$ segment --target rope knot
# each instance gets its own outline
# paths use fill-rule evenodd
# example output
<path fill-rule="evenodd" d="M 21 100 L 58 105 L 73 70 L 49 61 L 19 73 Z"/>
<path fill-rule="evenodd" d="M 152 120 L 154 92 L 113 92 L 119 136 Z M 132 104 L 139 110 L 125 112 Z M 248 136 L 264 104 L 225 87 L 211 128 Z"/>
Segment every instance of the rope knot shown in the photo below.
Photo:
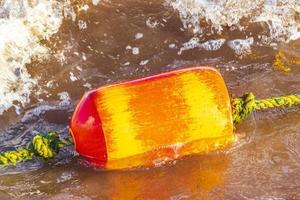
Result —
<path fill-rule="evenodd" d="M 60 149 L 68 145 L 72 144 L 72 140 L 60 138 L 58 134 L 55 132 L 49 132 L 45 134 L 38 134 L 33 137 L 31 141 L 27 146 L 28 147 L 20 147 L 14 150 L 8 151 L 1 153 L 0 154 L 0 166 L 16 165 L 19 162 L 28 160 L 32 160 L 34 156 L 37 156 L 42 158 L 46 160 L 54 157 L 58 154 L 59 150 Z"/>
<path fill-rule="evenodd" d="M 251 91 L 250 93 L 248 93 L 242 97 L 233 99 L 232 105 L 233 111 L 233 122 L 235 123 L 239 123 L 245 119 L 255 110 L 256 100 L 254 95 Z"/>
<path fill-rule="evenodd" d="M 54 132 L 48 132 L 48 133 L 44 135 L 40 134 L 35 135 L 32 140 L 32 141 L 29 145 L 29 147 L 32 151 L 36 155 L 45 159 L 53 158 L 59 151 L 59 149 L 61 146 L 61 142 L 59 136 Z"/>

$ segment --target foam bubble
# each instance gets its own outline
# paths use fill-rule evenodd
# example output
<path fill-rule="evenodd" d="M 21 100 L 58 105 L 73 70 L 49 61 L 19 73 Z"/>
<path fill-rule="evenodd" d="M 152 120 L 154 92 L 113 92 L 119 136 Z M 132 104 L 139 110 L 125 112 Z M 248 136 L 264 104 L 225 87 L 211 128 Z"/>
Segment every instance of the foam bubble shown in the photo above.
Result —
<path fill-rule="evenodd" d="M 86 22 L 82 20 L 78 20 L 78 26 L 80 30 L 83 30 L 87 28 L 87 23 Z"/>
<path fill-rule="evenodd" d="M 150 60 L 143 60 L 141 61 L 140 61 L 139 65 L 143 66 L 147 64 L 149 61 Z"/>
<path fill-rule="evenodd" d="M 227 43 L 230 48 L 233 49 L 234 53 L 239 56 L 241 56 L 246 55 L 251 53 L 251 45 L 252 45 L 254 41 L 253 37 L 246 39 L 238 39 L 232 40 Z"/>
<path fill-rule="evenodd" d="M 136 33 L 135 36 L 136 41 L 137 40 L 143 38 L 143 33 Z"/>
<path fill-rule="evenodd" d="M 182 54 L 182 52 L 188 50 L 196 48 L 200 46 L 199 39 L 200 38 L 195 37 L 191 38 L 188 42 L 183 43 L 183 45 L 180 49 L 178 53 L 178 55 Z"/>
<path fill-rule="evenodd" d="M 215 40 L 209 40 L 201 44 L 201 47 L 206 50 L 209 51 L 214 51 L 218 50 L 222 47 L 226 40 L 224 39 L 217 39 Z"/>
<path fill-rule="evenodd" d="M 132 54 L 137 55 L 139 54 L 139 48 L 137 47 L 133 47 L 132 50 Z"/>
<path fill-rule="evenodd" d="M 62 101 L 58 104 L 61 106 L 68 105 L 70 105 L 70 97 L 68 93 L 69 92 L 61 92 L 57 94 L 59 97 L 59 99 Z"/>

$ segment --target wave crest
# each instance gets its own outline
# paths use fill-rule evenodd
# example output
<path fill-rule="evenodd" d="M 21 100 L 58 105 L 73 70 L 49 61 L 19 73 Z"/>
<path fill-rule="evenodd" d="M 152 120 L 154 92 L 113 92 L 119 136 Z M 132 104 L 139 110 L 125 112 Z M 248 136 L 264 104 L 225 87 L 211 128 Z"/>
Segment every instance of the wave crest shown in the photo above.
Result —
<path fill-rule="evenodd" d="M 238 28 L 242 31 L 246 29 L 249 23 L 262 23 L 267 25 L 268 29 L 268 40 L 263 42 L 288 42 L 300 38 L 300 2 L 297 0 L 257 0 L 253 1 L 237 0 L 168 0 L 169 4 L 175 9 L 179 11 L 179 14 L 183 24 L 184 28 L 193 30 L 195 34 L 204 34 L 207 27 L 206 25 L 201 25 L 203 21 L 209 25 L 210 29 L 209 33 L 214 32 L 222 33 L 225 27 L 230 27 L 234 26 Z M 243 23 L 243 19 L 247 21 L 247 23 Z"/>
<path fill-rule="evenodd" d="M 32 79 L 26 68 L 26 64 L 30 63 L 33 58 L 37 59 L 42 58 L 49 52 L 48 48 L 39 41 L 43 40 L 47 40 L 58 31 L 63 19 L 63 11 L 66 1 L 51 0 L 42 0 L 38 1 L 26 0 L 5 0 L 0 2 L 0 115 L 2 113 L 13 105 L 17 108 L 19 104 L 24 105 L 29 101 L 29 95 L 31 90 L 37 82 Z M 19 103 L 12 104 L 17 101 Z"/>

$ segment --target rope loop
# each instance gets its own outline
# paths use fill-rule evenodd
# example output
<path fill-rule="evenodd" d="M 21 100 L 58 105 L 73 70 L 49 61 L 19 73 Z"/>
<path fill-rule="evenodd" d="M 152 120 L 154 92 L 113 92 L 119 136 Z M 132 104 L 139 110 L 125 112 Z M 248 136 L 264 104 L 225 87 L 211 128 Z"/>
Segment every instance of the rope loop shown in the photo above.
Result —
<path fill-rule="evenodd" d="M 19 162 L 33 159 L 33 155 L 41 158 L 45 160 L 53 158 L 58 154 L 60 149 L 72 143 L 70 140 L 66 140 L 62 138 L 60 138 L 58 134 L 55 132 L 49 132 L 45 134 L 38 134 L 33 137 L 31 141 L 27 146 L 28 147 L 18 148 L 17 149 L 10 151 L 4 152 L 0 154 L 0 166 L 17 165 L 15 164 Z"/>
<path fill-rule="evenodd" d="M 253 93 L 251 92 L 242 97 L 233 99 L 232 104 L 233 112 L 232 117 L 233 115 L 233 122 L 235 123 L 239 123 L 245 119 L 253 112 L 255 105 L 255 97 Z"/>
<path fill-rule="evenodd" d="M 40 158 L 46 159 L 53 158 L 59 151 L 60 138 L 59 137 L 56 132 L 50 132 L 45 135 L 39 134 L 38 134 L 33 137 L 32 141 L 29 145 L 29 149 L 37 156 L 42 157 Z"/>

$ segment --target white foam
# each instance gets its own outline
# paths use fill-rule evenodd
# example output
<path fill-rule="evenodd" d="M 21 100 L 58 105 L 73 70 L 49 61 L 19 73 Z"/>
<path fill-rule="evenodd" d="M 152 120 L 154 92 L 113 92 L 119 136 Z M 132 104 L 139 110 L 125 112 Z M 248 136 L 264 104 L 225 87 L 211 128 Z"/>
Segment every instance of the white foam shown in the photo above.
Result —
<path fill-rule="evenodd" d="M 86 11 L 90 8 L 89 7 L 86 3 L 85 5 L 81 5 L 78 7 L 78 11 Z"/>
<path fill-rule="evenodd" d="M 71 72 L 69 73 L 70 75 L 70 80 L 73 82 L 79 79 L 73 74 L 75 73 Z"/>
<path fill-rule="evenodd" d="M 135 36 L 136 41 L 137 40 L 143 38 L 143 33 L 136 33 Z"/>
<path fill-rule="evenodd" d="M 62 101 L 58 104 L 61 106 L 69 105 L 70 103 L 70 97 L 68 93 L 69 92 L 63 92 L 56 94 L 60 97 L 58 98 Z"/>
<path fill-rule="evenodd" d="M 100 3 L 100 0 L 92 0 L 92 4 L 96 6 Z"/>
<path fill-rule="evenodd" d="M 207 28 L 211 28 L 211 32 L 217 31 L 218 32 L 222 32 L 225 25 L 230 27 L 234 26 L 242 30 L 245 28 L 240 23 L 242 19 L 248 18 L 249 22 L 262 22 L 267 24 L 269 28 L 269 35 L 270 41 L 282 41 L 286 42 L 300 38 L 300 24 L 298 20 L 300 9 L 300 0 L 257 0 L 253 1 L 235 0 L 213 0 L 166 0 L 174 9 L 178 10 L 184 29 L 192 29 L 196 34 L 203 33 L 203 30 Z M 200 22 L 201 20 L 205 20 L 210 26 L 205 25 L 201 27 Z"/>
<path fill-rule="evenodd" d="M 159 22 L 155 20 L 153 20 L 150 16 L 146 21 L 146 25 L 150 28 L 156 28 L 159 24 Z"/>
<path fill-rule="evenodd" d="M 27 0 L 21 1 L 9 0 L 5 0 L 0 2 L 0 114 L 12 106 L 15 101 L 15 106 L 20 104 L 24 106 L 29 100 L 30 92 L 36 81 L 32 79 L 26 68 L 26 64 L 30 63 L 32 59 L 42 59 L 48 52 L 48 48 L 41 44 L 40 40 L 48 40 L 52 35 L 58 31 L 62 23 L 63 15 L 62 15 L 64 7 L 62 1 L 54 0 L 50 1 L 46 0 L 35 1 L 35 3 Z"/>
<path fill-rule="evenodd" d="M 199 47 L 200 47 L 199 38 L 195 37 L 191 38 L 188 42 L 183 43 L 183 45 L 180 49 L 178 53 L 178 55 L 182 54 L 182 52 L 188 50 L 193 49 Z"/>
<path fill-rule="evenodd" d="M 209 40 L 201 44 L 201 47 L 206 50 L 209 51 L 216 51 L 220 49 L 222 47 L 226 40 L 221 38 L 222 39 L 210 40 Z"/>
<path fill-rule="evenodd" d="M 133 47 L 132 50 L 132 54 L 134 55 L 138 55 L 139 53 L 139 48 L 137 47 Z"/>
<path fill-rule="evenodd" d="M 143 60 L 141 61 L 140 61 L 139 65 L 143 66 L 147 64 L 149 61 L 150 60 Z"/>
<path fill-rule="evenodd" d="M 246 39 L 238 39 L 232 40 L 227 43 L 230 48 L 233 49 L 234 53 L 239 56 L 247 55 L 251 53 L 251 45 L 252 45 L 254 41 L 253 37 Z"/>
<path fill-rule="evenodd" d="M 184 51 L 196 48 L 203 49 L 209 51 L 216 51 L 220 49 L 222 47 L 226 40 L 222 38 L 221 39 L 209 40 L 202 43 L 199 42 L 199 38 L 195 37 L 193 37 L 187 42 L 182 44 L 184 45 L 180 48 L 180 49 L 178 53 L 179 55 Z"/>
<path fill-rule="evenodd" d="M 176 47 L 176 44 L 172 43 L 170 45 L 169 43 L 169 48 L 171 48 L 172 49 Z"/>
<path fill-rule="evenodd" d="M 92 89 L 92 85 L 89 83 L 85 83 L 83 86 L 89 89 Z"/>
<path fill-rule="evenodd" d="M 78 26 L 80 30 L 83 30 L 87 28 L 87 23 L 86 22 L 82 20 L 78 20 Z"/>

